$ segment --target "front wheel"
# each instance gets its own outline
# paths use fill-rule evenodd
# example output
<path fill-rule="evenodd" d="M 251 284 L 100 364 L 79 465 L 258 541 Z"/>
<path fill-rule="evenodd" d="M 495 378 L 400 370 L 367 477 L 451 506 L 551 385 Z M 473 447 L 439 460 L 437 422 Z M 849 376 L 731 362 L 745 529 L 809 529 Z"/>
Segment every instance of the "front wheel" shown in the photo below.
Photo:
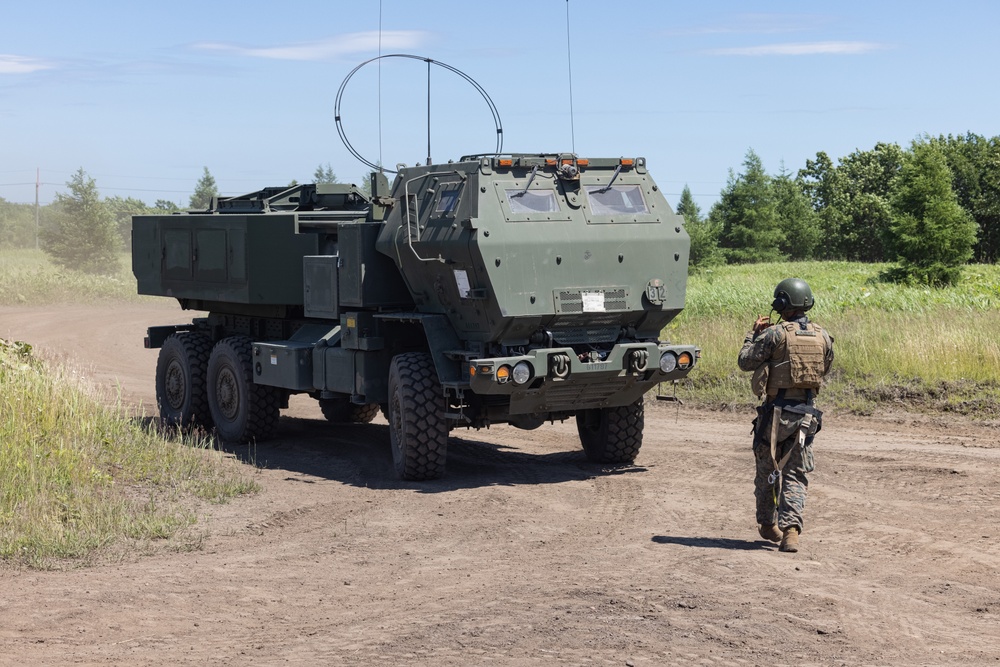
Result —
<path fill-rule="evenodd" d="M 644 409 L 643 398 L 630 405 L 610 408 L 591 409 L 578 412 L 576 416 L 578 432 L 586 455 L 589 460 L 597 463 L 626 464 L 633 463 L 641 447 L 644 424 Z"/>
<path fill-rule="evenodd" d="M 397 354 L 391 361 L 388 387 L 389 395 L 388 416 L 392 454 L 395 469 L 400 478 L 410 480 L 424 480 L 440 478 L 444 473 L 449 429 L 444 413 L 444 399 L 431 356 L 423 352 Z"/>
<path fill-rule="evenodd" d="M 218 436 L 225 443 L 244 443 L 254 440 L 263 440 L 273 435 L 276 430 L 280 413 L 279 393 L 271 387 L 253 383 L 250 340 L 239 335 L 220 340 L 212 350 L 208 364 L 208 402 Z"/>

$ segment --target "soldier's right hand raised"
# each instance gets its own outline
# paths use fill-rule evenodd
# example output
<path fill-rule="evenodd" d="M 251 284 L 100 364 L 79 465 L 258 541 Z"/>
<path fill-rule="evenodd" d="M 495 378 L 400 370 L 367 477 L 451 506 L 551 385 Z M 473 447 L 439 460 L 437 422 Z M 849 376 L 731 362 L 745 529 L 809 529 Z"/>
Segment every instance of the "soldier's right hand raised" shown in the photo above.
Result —
<path fill-rule="evenodd" d="M 770 319 L 768 316 L 760 315 L 754 322 L 752 330 L 754 335 L 756 335 L 771 325 Z"/>

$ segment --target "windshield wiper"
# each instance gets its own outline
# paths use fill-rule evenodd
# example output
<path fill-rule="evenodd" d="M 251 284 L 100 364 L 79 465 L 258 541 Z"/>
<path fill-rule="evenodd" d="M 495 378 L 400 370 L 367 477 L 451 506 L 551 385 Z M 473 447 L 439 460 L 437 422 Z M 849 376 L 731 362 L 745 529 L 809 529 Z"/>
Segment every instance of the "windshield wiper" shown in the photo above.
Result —
<path fill-rule="evenodd" d="M 621 164 L 617 165 L 612 177 L 607 186 L 606 186 L 595 191 L 600 192 L 605 192 L 611 189 L 613 184 L 619 175 L 622 168 Z"/>
<path fill-rule="evenodd" d="M 512 196 L 520 197 L 526 194 L 537 174 L 539 168 L 537 164 L 533 166 L 529 179 L 524 189 L 524 190 Z"/>

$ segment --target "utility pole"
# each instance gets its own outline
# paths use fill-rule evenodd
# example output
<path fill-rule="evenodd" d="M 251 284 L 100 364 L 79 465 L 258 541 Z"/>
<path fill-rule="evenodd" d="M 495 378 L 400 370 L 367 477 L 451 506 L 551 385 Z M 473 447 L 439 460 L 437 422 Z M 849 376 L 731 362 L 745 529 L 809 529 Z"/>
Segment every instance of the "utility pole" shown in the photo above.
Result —
<path fill-rule="evenodd" d="M 36 168 L 36 181 L 35 204 L 35 244 L 36 250 L 39 249 L 39 199 L 40 177 L 40 168 Z"/>

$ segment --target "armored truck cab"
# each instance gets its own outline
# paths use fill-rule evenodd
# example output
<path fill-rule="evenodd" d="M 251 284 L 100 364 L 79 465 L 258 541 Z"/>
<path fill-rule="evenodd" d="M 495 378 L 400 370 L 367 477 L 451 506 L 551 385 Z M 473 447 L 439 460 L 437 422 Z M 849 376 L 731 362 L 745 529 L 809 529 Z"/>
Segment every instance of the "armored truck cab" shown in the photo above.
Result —
<path fill-rule="evenodd" d="M 575 418 L 584 451 L 591 460 L 606 463 L 632 463 L 642 444 L 643 395 L 658 383 L 684 378 L 698 361 L 697 347 L 660 342 L 659 334 L 684 306 L 689 243 L 681 217 L 674 214 L 640 158 L 582 159 L 570 153 L 467 156 L 457 162 L 399 169 L 391 188 L 382 173 L 372 173 L 370 197 L 350 185 L 310 185 L 271 189 L 216 201 L 207 211 L 133 218 L 133 268 L 141 293 L 177 298 L 183 308 L 209 313 L 186 324 L 150 327 L 145 344 L 160 351 L 156 374 L 157 401 L 162 419 L 172 425 L 213 427 L 222 440 L 240 442 L 273 436 L 290 393 L 306 393 L 317 399 L 331 422 L 368 422 L 381 410 L 388 420 L 394 465 L 403 479 L 428 479 L 443 475 L 450 429 L 507 423 L 520 428 L 536 428 L 548 421 Z"/>

